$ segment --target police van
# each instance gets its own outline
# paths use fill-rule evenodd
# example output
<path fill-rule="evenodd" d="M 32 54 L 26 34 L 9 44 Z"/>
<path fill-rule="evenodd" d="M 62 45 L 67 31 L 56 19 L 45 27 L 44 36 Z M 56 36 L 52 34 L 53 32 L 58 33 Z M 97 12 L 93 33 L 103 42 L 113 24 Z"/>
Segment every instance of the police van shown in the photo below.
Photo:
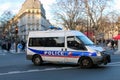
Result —
<path fill-rule="evenodd" d="M 78 31 L 74 30 L 49 30 L 47 31 L 33 31 L 29 32 L 27 44 L 27 53 L 26 57 L 28 60 L 32 60 L 32 62 L 36 65 L 40 65 L 44 62 L 46 62 L 69 63 L 77 64 L 82 68 L 89 68 L 93 66 L 93 65 L 97 65 L 106 64 L 110 62 L 111 61 L 110 56 L 111 55 L 106 54 L 106 53 L 102 47 L 96 45 L 86 36 L 82 33 Z"/>

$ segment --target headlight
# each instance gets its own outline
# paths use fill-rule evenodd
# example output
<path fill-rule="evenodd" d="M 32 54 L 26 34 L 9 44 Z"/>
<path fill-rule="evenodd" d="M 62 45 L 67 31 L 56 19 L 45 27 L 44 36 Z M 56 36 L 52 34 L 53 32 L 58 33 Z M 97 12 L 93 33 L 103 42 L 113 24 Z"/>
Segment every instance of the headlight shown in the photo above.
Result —
<path fill-rule="evenodd" d="M 97 52 L 97 56 L 102 56 L 102 55 L 98 50 Z"/>

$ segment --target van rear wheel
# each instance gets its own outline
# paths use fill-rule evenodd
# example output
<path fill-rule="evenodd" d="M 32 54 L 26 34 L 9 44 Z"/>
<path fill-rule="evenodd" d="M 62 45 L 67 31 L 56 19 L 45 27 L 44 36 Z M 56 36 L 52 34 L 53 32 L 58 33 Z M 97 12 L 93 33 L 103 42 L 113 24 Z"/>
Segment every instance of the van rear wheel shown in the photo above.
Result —
<path fill-rule="evenodd" d="M 83 57 L 83 58 L 79 60 L 79 64 L 81 68 L 91 68 L 93 65 L 93 63 L 91 59 L 87 57 Z"/>
<path fill-rule="evenodd" d="M 42 60 L 41 56 L 40 55 L 36 55 L 34 56 L 32 62 L 33 60 L 34 65 L 38 66 L 41 65 L 43 61 Z"/>

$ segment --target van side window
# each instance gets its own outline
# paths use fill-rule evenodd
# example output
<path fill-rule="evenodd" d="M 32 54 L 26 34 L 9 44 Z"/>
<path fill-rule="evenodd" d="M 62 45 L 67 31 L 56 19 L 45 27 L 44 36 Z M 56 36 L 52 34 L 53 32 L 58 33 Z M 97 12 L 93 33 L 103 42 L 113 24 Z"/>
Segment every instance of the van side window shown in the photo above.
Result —
<path fill-rule="evenodd" d="M 42 45 L 39 38 L 30 38 L 29 41 L 29 45 L 30 47 L 34 47 L 41 46 Z"/>
<path fill-rule="evenodd" d="M 43 38 L 30 38 L 29 41 L 29 46 L 32 47 L 64 47 L 65 42 L 65 38 L 63 37 L 45 37 Z"/>
<path fill-rule="evenodd" d="M 77 50 L 86 50 L 86 49 L 83 45 L 81 41 L 74 36 L 70 36 L 68 37 L 67 38 L 67 44 L 68 48 L 74 49 Z"/>

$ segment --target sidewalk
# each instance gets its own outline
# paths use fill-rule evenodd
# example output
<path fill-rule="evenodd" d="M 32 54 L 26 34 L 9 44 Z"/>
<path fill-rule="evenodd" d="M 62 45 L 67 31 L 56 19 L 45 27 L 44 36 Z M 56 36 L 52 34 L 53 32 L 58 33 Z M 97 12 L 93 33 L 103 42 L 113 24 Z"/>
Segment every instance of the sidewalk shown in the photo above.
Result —
<path fill-rule="evenodd" d="M 16 53 L 16 50 L 11 50 L 8 52 L 15 54 L 25 53 L 25 51 L 17 51 Z"/>
<path fill-rule="evenodd" d="M 25 51 L 21 51 L 17 52 L 14 50 L 6 51 L 8 50 L 2 50 L 0 47 L 0 54 L 6 53 L 10 53 L 15 54 L 25 53 Z"/>

